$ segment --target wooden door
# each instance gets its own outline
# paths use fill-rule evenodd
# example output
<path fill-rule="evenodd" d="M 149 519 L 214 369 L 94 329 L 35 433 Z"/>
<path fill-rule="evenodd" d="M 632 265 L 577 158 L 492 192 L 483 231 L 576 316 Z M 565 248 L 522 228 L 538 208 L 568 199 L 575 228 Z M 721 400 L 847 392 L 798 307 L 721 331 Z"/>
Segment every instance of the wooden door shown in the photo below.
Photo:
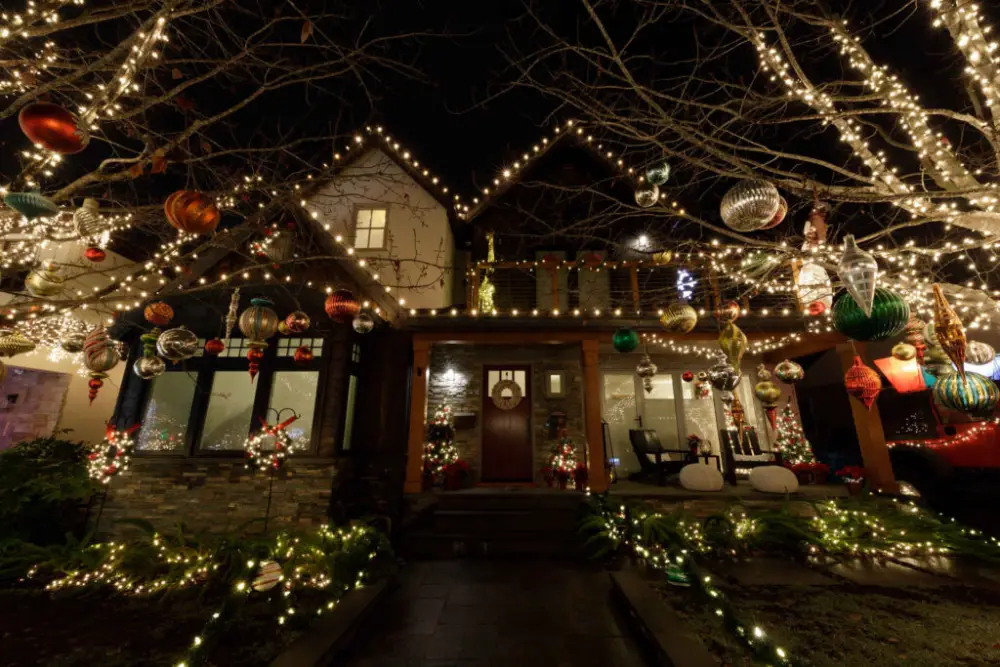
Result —
<path fill-rule="evenodd" d="M 486 482 L 531 482 L 534 477 L 533 449 L 531 434 L 531 392 L 530 367 L 525 365 L 484 366 L 483 377 L 482 451 L 481 479 Z"/>

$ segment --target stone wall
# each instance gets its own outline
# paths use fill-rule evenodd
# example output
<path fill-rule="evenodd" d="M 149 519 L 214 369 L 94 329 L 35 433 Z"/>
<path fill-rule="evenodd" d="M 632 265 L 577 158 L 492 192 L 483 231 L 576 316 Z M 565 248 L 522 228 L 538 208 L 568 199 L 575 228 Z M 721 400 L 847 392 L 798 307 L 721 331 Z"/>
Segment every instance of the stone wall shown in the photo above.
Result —
<path fill-rule="evenodd" d="M 114 524 L 116 519 L 131 518 L 147 520 L 162 532 L 172 531 L 179 522 L 192 532 L 229 532 L 255 519 L 263 519 L 267 505 L 269 479 L 261 473 L 251 474 L 241 459 L 220 459 L 198 458 L 168 460 L 136 457 L 128 470 L 112 480 L 100 527 L 102 532 L 123 533 L 132 529 Z M 274 481 L 268 527 L 303 528 L 326 522 L 335 471 L 334 462 L 306 462 L 292 460 L 281 469 Z M 247 528 L 249 532 L 261 531 L 261 522 Z"/>
<path fill-rule="evenodd" d="M 52 435 L 62 412 L 71 378 L 70 374 L 8 366 L 6 378 L 0 387 L 0 451 L 24 440 Z M 76 439 L 74 432 L 61 437 Z"/>
<path fill-rule="evenodd" d="M 532 422 L 533 446 L 535 454 L 535 482 L 542 483 L 541 468 L 547 464 L 553 442 L 549 439 L 545 424 L 550 414 L 557 411 L 566 413 L 568 433 L 576 445 L 578 458 L 582 461 L 584 448 L 583 386 L 580 345 L 576 344 L 524 346 L 498 345 L 436 344 L 431 349 L 427 413 L 428 421 L 442 404 L 449 404 L 456 415 L 473 414 L 476 420 L 471 428 L 456 429 L 455 443 L 461 456 L 473 468 L 473 481 L 479 480 L 481 455 L 481 419 L 483 400 L 484 366 L 508 364 L 527 364 L 531 367 Z M 547 399 L 544 386 L 546 371 L 564 370 L 566 386 L 565 397 Z"/>

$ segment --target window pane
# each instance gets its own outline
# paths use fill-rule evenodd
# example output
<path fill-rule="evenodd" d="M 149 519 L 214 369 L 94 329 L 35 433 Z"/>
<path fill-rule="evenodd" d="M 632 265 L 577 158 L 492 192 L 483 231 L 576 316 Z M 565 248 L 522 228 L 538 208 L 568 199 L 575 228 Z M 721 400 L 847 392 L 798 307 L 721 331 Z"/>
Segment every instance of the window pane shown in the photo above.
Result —
<path fill-rule="evenodd" d="M 351 449 L 352 435 L 356 397 L 357 385 L 357 376 L 351 375 L 349 379 L 349 383 L 346 410 L 344 434 L 342 450 L 346 451 Z"/>
<path fill-rule="evenodd" d="M 374 248 L 379 248 L 383 247 L 384 243 L 384 230 L 374 229 L 370 231 L 369 247 Z"/>
<path fill-rule="evenodd" d="M 370 226 L 373 228 L 385 228 L 386 224 L 386 210 L 382 209 L 371 211 L 371 222 Z"/>
<path fill-rule="evenodd" d="M 652 378 L 652 391 L 644 394 L 642 404 L 643 428 L 655 430 L 664 449 L 672 450 L 681 450 L 680 444 L 674 395 L 673 375 L 661 373 Z M 681 454 L 672 453 L 661 457 L 661 460 L 676 460 Z"/>
<path fill-rule="evenodd" d="M 363 249 L 369 247 L 369 230 L 359 228 L 356 233 L 355 246 L 357 248 Z"/>
<path fill-rule="evenodd" d="M 257 383 L 251 384 L 248 372 L 244 371 L 217 371 L 214 375 L 204 426 L 199 446 L 206 450 L 237 450 L 242 449 L 250 428 Z"/>
<path fill-rule="evenodd" d="M 315 371 L 275 371 L 273 378 L 269 407 L 280 412 L 280 418 L 275 421 L 281 422 L 291 417 L 293 413 L 285 408 L 292 408 L 299 417 L 287 427 L 286 431 L 301 451 L 308 451 L 311 439 L 317 392 L 319 372 Z M 270 420 L 275 420 L 274 412 L 270 412 Z"/>
<path fill-rule="evenodd" d="M 685 428 L 684 436 L 691 434 L 698 435 L 704 443 L 710 446 L 712 453 L 719 454 L 717 417 L 712 393 L 710 389 L 702 390 L 701 398 L 694 382 L 682 382 L 682 392 Z"/>
<path fill-rule="evenodd" d="M 152 381 L 153 385 L 142 417 L 136 445 L 137 451 L 184 452 L 186 434 L 196 387 L 196 375 L 182 372 L 167 372 Z"/>
<path fill-rule="evenodd" d="M 369 228 L 371 225 L 372 209 L 358 209 L 357 216 L 356 226 L 358 229 Z"/>
<path fill-rule="evenodd" d="M 559 395 L 562 391 L 562 377 L 560 373 L 551 373 L 549 376 L 549 392 L 554 395 Z"/>
<path fill-rule="evenodd" d="M 628 472 L 637 472 L 640 468 L 629 437 L 629 430 L 638 427 L 636 416 L 635 382 L 633 373 L 607 373 L 603 375 L 602 416 L 608 425 L 610 437 L 609 454 L 619 460 L 617 467 L 620 476 L 625 476 Z"/>

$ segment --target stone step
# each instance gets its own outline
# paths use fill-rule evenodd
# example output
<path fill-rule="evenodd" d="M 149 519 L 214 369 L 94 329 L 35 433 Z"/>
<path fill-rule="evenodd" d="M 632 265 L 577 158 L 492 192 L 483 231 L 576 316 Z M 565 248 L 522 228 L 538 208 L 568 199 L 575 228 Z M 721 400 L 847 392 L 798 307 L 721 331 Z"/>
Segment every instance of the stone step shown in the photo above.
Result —
<path fill-rule="evenodd" d="M 432 525 L 435 530 L 442 532 L 461 533 L 478 536 L 494 534 L 523 533 L 576 533 L 578 521 L 576 512 L 517 510 L 443 510 L 439 509 L 433 515 Z"/>
<path fill-rule="evenodd" d="M 450 510 L 559 510 L 575 512 L 586 499 L 583 493 L 567 491 L 565 492 L 546 492 L 524 493 L 513 492 L 501 493 L 485 493 L 487 492 L 441 494 L 436 497 L 439 509 Z"/>
<path fill-rule="evenodd" d="M 547 539 L 541 539 L 538 535 L 474 537 L 464 534 L 412 531 L 405 536 L 403 542 L 403 555 L 410 559 L 442 559 L 471 557 L 500 558 L 519 557 L 542 558 L 577 558 L 581 556 L 580 542 L 573 536 L 567 536 L 557 539 L 553 536 Z"/>

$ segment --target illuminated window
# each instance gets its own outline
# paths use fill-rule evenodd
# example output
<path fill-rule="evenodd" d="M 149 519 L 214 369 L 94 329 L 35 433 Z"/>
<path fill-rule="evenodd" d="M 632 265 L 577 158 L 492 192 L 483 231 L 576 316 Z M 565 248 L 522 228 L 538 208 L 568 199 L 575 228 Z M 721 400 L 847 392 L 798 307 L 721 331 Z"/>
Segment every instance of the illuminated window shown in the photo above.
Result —
<path fill-rule="evenodd" d="M 356 215 L 355 238 L 354 245 L 355 249 L 384 249 L 385 241 L 387 214 L 387 208 L 358 208 Z"/>
<path fill-rule="evenodd" d="M 152 385 L 140 422 L 141 426 L 137 437 L 136 446 L 137 451 L 156 452 L 185 452 L 186 436 L 196 388 L 197 380 L 196 374 L 183 372 L 167 372 L 151 381 Z"/>
<path fill-rule="evenodd" d="M 250 430 L 254 404 L 258 383 L 251 384 L 246 370 L 237 371 L 218 371 L 214 373 L 210 395 L 199 447 L 204 450 L 241 450 Z"/>
<path fill-rule="evenodd" d="M 546 397 L 553 398 L 564 397 L 566 394 L 566 379 L 564 371 L 547 371 L 545 374 L 545 381 Z"/>

